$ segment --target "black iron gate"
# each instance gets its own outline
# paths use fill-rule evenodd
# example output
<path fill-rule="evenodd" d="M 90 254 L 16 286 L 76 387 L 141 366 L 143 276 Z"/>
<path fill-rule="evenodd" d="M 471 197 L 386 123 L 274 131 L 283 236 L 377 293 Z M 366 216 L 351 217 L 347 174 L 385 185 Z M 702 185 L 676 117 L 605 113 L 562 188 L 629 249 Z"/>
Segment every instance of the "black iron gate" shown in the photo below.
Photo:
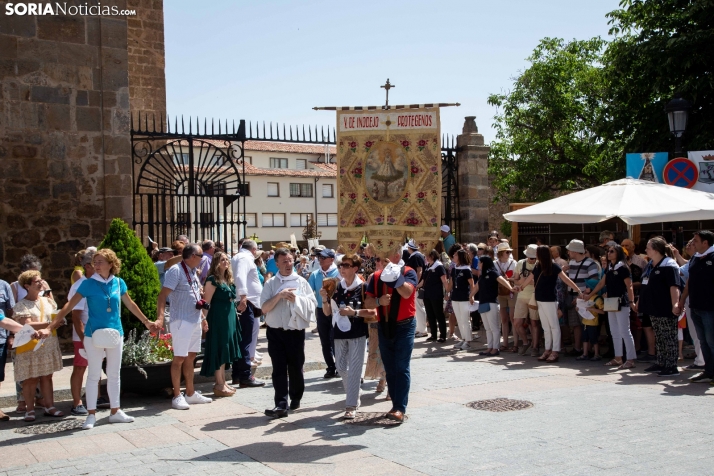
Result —
<path fill-rule="evenodd" d="M 246 140 L 292 143 L 335 145 L 335 131 L 321 129 L 282 127 L 278 124 L 249 124 L 247 132 L 245 120 L 240 120 L 237 129 L 234 122 L 230 128 L 227 121 L 217 123 L 189 119 L 187 129 L 183 118 L 175 118 L 173 127 L 162 115 L 158 120 L 139 114 L 137 122 L 133 116 L 131 122 L 132 156 L 134 164 L 134 228 L 144 243 L 148 245 L 148 237 L 166 247 L 179 235 L 186 234 L 190 240 L 209 239 L 223 242 L 227 248 L 235 248 L 239 238 L 246 236 L 245 176 L 244 149 Z M 442 140 L 442 221 L 450 226 L 458 238 L 460 217 L 459 208 L 457 149 L 454 136 L 444 136 Z"/>
<path fill-rule="evenodd" d="M 132 116 L 132 151 L 134 166 L 134 228 L 144 243 L 148 243 L 148 237 L 162 246 L 169 246 L 178 235 L 187 235 L 189 240 L 208 239 L 221 241 L 229 247 L 235 246 L 240 235 L 245 236 L 245 220 L 243 216 L 245 207 L 243 150 L 245 139 L 245 125 L 242 120 L 237 128 L 228 129 L 228 124 L 210 125 L 204 123 L 202 132 L 198 121 L 194 124 L 190 120 L 188 130 L 176 120 L 172 131 L 167 120 L 165 130 L 163 117 L 157 122 L 152 118 L 151 127 L 147 116 L 139 117 L 137 124 Z M 243 195 L 243 205 L 239 202 Z"/>

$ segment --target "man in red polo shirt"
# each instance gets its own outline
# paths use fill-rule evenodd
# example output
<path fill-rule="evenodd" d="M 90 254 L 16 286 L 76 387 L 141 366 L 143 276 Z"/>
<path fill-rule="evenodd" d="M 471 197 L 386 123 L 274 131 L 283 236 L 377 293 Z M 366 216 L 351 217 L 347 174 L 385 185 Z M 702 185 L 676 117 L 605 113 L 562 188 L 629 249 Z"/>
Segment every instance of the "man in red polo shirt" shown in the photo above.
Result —
<path fill-rule="evenodd" d="M 402 423 L 408 400 L 410 385 L 410 361 L 413 348 L 416 325 L 415 319 L 416 307 L 415 303 L 417 278 L 416 272 L 408 266 L 401 267 L 397 265 L 401 258 L 401 246 L 397 245 L 387 252 L 384 257 L 386 263 L 383 270 L 375 272 L 368 284 L 366 292 L 365 307 L 369 309 L 377 309 L 379 344 L 381 356 L 385 369 L 387 382 L 393 406 L 386 417 Z"/>

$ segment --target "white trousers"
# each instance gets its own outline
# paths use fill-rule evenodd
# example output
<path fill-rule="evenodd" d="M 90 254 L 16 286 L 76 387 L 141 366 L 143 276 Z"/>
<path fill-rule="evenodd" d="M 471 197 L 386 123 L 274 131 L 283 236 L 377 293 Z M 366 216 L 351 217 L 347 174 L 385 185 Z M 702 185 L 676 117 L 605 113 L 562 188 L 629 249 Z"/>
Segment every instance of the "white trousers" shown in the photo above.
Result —
<path fill-rule="evenodd" d="M 334 344 L 335 362 L 336 368 L 342 379 L 343 385 L 346 395 L 346 407 L 351 407 L 358 408 L 360 404 L 362 369 L 365 360 L 366 342 L 366 337 L 350 339 L 334 339 Z"/>
<path fill-rule="evenodd" d="M 469 343 L 472 340 L 471 323 L 469 307 L 469 301 L 452 301 L 452 305 L 462 339 Z"/>
<path fill-rule="evenodd" d="M 111 408 L 119 408 L 120 404 L 120 372 L 123 346 L 121 345 L 111 349 L 98 348 L 93 345 L 91 337 L 85 335 L 84 342 L 84 347 L 87 354 L 88 370 L 86 385 L 86 396 L 87 410 L 91 411 L 96 410 L 98 394 L 98 385 L 101 378 L 102 364 L 106 352 L 106 358 L 107 390 L 110 401 Z"/>
<path fill-rule="evenodd" d="M 490 303 L 490 311 L 481 314 L 482 320 L 486 331 L 487 341 L 487 347 L 490 349 L 499 349 L 501 334 L 501 324 L 498 303 Z"/>
<path fill-rule="evenodd" d="M 426 317 L 426 313 L 424 305 L 423 299 L 418 299 L 418 297 L 415 301 L 416 306 L 416 328 L 415 332 L 420 333 L 425 333 L 427 328 L 426 327 L 427 320 Z"/>
<path fill-rule="evenodd" d="M 537 301 L 538 310 L 542 327 L 543 327 L 545 343 L 545 350 L 551 350 L 555 352 L 560 352 L 561 338 L 561 333 L 557 311 L 557 302 L 543 302 Z"/>
<path fill-rule="evenodd" d="M 630 321 L 629 317 L 630 311 L 630 307 L 623 307 L 620 311 L 614 312 L 608 312 L 608 318 L 614 346 L 614 353 L 616 357 L 622 357 L 623 353 L 623 341 L 624 341 L 626 357 L 627 360 L 636 360 L 636 352 L 634 340 L 630 328 Z"/>
<path fill-rule="evenodd" d="M 687 298 L 685 305 L 685 309 L 687 320 L 687 327 L 692 338 L 694 344 L 696 356 L 694 361 L 694 365 L 704 366 L 705 362 L 701 350 L 700 342 L 698 338 L 694 324 L 691 317 L 691 313 L 689 305 L 689 298 Z"/>
<path fill-rule="evenodd" d="M 249 347 L 249 355 L 252 360 L 255 356 L 255 355 L 260 328 L 260 318 L 254 318 L 253 327 L 252 338 L 251 343 Z"/>

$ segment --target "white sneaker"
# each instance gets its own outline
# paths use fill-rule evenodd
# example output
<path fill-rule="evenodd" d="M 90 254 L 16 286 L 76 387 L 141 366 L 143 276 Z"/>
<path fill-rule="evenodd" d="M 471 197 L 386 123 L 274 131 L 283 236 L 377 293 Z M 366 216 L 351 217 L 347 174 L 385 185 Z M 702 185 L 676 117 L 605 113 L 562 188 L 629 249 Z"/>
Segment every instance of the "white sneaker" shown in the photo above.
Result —
<path fill-rule="evenodd" d="M 115 414 L 110 414 L 109 419 L 109 423 L 130 423 L 134 421 L 134 417 L 129 416 L 124 413 L 120 408 Z"/>
<path fill-rule="evenodd" d="M 204 404 L 213 402 L 211 398 L 202 396 L 200 391 L 194 391 L 194 394 L 190 396 L 186 395 L 185 402 L 189 404 Z"/>
<path fill-rule="evenodd" d="M 172 399 L 172 408 L 180 410 L 187 410 L 190 408 L 189 405 L 184 397 L 183 393 L 180 393 L 180 394 Z"/>
<path fill-rule="evenodd" d="M 459 341 L 454 345 L 454 349 L 459 350 L 460 350 L 465 342 L 466 341 Z"/>
<path fill-rule="evenodd" d="M 469 343 L 470 342 L 464 341 L 460 348 L 462 350 L 470 350 L 471 348 L 471 347 Z"/>
<path fill-rule="evenodd" d="M 96 423 L 96 415 L 94 414 L 89 414 L 86 419 L 84 425 L 83 423 L 82 429 L 85 430 L 93 429 L 93 428 Z"/>

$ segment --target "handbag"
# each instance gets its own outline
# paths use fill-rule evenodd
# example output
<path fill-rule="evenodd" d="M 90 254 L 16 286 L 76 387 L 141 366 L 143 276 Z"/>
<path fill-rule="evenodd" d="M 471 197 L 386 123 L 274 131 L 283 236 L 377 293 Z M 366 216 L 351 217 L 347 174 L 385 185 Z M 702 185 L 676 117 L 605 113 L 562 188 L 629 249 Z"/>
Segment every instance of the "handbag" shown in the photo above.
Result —
<path fill-rule="evenodd" d="M 478 312 L 481 314 L 488 312 L 491 310 L 490 303 L 479 303 L 478 308 Z"/>
<path fill-rule="evenodd" d="M 542 274 L 540 274 L 535 284 L 533 294 L 530 299 L 528 303 L 528 307 L 529 309 L 538 310 L 537 302 L 535 296 L 535 292 L 538 283 Z"/>
<path fill-rule="evenodd" d="M 421 299 L 423 300 L 425 295 L 425 291 L 423 287 L 423 286 L 417 289 L 417 299 Z"/>
<path fill-rule="evenodd" d="M 117 347 L 123 343 L 122 337 L 117 329 L 110 328 L 106 328 L 93 331 L 91 337 L 94 348 L 112 349 Z"/>
<path fill-rule="evenodd" d="M 608 298 L 604 298 L 604 303 L 603 310 L 607 312 L 617 312 L 621 310 L 621 299 L 616 297 L 612 298 Z"/>
<path fill-rule="evenodd" d="M 17 356 L 18 355 L 30 351 L 34 351 L 35 348 L 40 341 L 40 339 L 32 339 L 27 343 L 14 349 Z M 44 322 L 45 318 L 44 297 L 39 297 L 40 308 L 41 318 L 41 322 Z M 52 336 L 57 337 L 57 330 L 52 330 Z"/>

